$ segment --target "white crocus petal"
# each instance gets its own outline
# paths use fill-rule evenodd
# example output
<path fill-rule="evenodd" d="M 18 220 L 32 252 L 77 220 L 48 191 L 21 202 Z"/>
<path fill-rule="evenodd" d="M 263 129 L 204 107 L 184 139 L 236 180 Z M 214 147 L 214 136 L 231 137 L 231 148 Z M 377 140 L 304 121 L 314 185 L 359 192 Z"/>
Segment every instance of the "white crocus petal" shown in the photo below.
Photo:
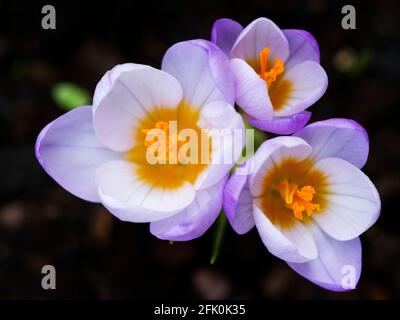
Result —
<path fill-rule="evenodd" d="M 251 163 L 252 174 L 250 175 L 249 182 L 250 191 L 254 197 L 260 196 L 263 191 L 262 188 L 265 176 L 283 161 L 283 160 L 291 158 L 300 161 L 305 160 L 311 152 L 311 148 L 303 139 L 295 137 L 278 137 L 266 141 L 259 147 L 253 158 L 253 163 Z"/>
<path fill-rule="evenodd" d="M 318 249 L 318 258 L 314 260 L 304 263 L 288 263 L 291 268 L 304 277 L 318 285 L 329 290 L 336 291 L 347 291 L 355 288 L 361 274 L 362 261 L 361 260 L 362 252 L 360 239 L 356 238 L 349 241 L 339 241 L 332 238 L 326 234 L 314 223 L 309 223 L 308 228 L 314 239 Z"/>
<path fill-rule="evenodd" d="M 151 185 L 139 178 L 136 173 L 137 168 L 132 163 L 121 160 L 106 163 L 98 168 L 96 176 L 101 202 L 114 214 L 119 217 L 126 217 L 123 220 L 134 222 L 148 222 L 155 221 L 167 218 L 175 214 L 191 204 L 195 196 L 195 191 L 192 185 L 186 181 L 181 187 L 174 189 L 166 189 Z"/>
<path fill-rule="evenodd" d="M 253 214 L 256 227 L 264 244 L 270 253 L 288 262 L 292 262 L 301 263 L 315 259 L 318 255 L 317 249 L 313 238 L 305 226 L 300 222 L 296 220 L 292 226 L 288 229 L 280 228 L 271 223 L 267 216 L 263 213 L 257 200 L 253 200 Z"/>
<path fill-rule="evenodd" d="M 319 161 L 315 164 L 314 168 L 324 173 L 327 177 L 327 192 L 323 196 L 326 202 L 325 207 L 321 213 L 316 213 L 312 217 L 324 231 L 335 239 L 344 241 L 353 239 L 357 237 L 369 228 L 376 221 L 379 216 L 381 203 L 377 190 L 370 180 L 363 172 L 353 165 L 348 162 L 338 158 L 326 158 Z"/>
<path fill-rule="evenodd" d="M 227 177 L 225 177 L 213 186 L 197 191 L 195 200 L 186 208 L 172 217 L 163 220 L 152 222 L 150 226 L 151 233 L 161 239 L 176 241 L 188 241 L 199 237 L 205 233 L 214 222 L 222 208 L 222 193 Z"/>
<path fill-rule="evenodd" d="M 253 198 L 250 192 L 248 182 L 249 167 L 250 161 L 247 161 L 239 167 L 238 166 L 227 182 L 224 191 L 224 212 L 233 229 L 239 234 L 245 234 L 254 227 L 254 220 L 252 212 L 253 210 Z"/>
<path fill-rule="evenodd" d="M 364 128 L 354 120 L 335 118 L 313 123 L 296 132 L 295 135 L 305 140 L 312 146 L 313 150 L 311 156 L 316 160 L 331 157 L 340 158 L 347 161 L 360 168 L 362 168 L 368 159 L 369 147 L 369 141 L 368 136 Z"/>
<path fill-rule="evenodd" d="M 241 59 L 231 59 L 231 67 L 235 78 L 236 96 L 236 103 L 248 114 L 256 119 L 271 120 L 273 116 L 273 107 L 268 92 L 265 81 L 261 79 L 251 66 Z"/>
<path fill-rule="evenodd" d="M 248 25 L 239 35 L 232 49 L 230 57 L 233 58 L 240 58 L 246 60 L 258 59 L 261 51 L 266 47 L 270 49 L 270 57 L 273 61 L 278 58 L 285 62 L 289 55 L 289 44 L 283 33 L 275 23 L 266 18 L 258 18 Z"/>
<path fill-rule="evenodd" d="M 216 83 L 222 81 L 222 78 L 216 78 L 217 73 L 220 77 L 223 73 L 223 70 L 212 70 L 211 67 L 219 68 L 220 64 L 214 65 L 211 63 L 215 57 L 211 50 L 210 46 L 214 46 L 212 50 L 220 50 L 216 46 L 211 43 L 207 44 L 209 50 L 207 50 L 203 42 L 199 41 L 199 43 L 186 41 L 176 44 L 169 48 L 163 58 L 162 63 L 162 69 L 175 77 L 181 85 L 183 90 L 183 100 L 194 108 L 200 108 L 206 104 L 215 101 L 221 100 L 225 101 L 226 97 Z M 229 61 L 226 57 L 222 58 L 223 54 L 221 51 L 218 58 L 226 60 L 224 64 L 226 64 L 225 75 L 227 75 L 225 82 L 227 82 L 232 82 L 229 86 L 231 94 L 227 94 L 233 97 L 233 77 L 230 73 L 228 66 Z M 228 84 L 224 83 L 224 87 Z"/>
<path fill-rule="evenodd" d="M 213 185 L 222 179 L 226 174 L 232 168 L 239 158 L 245 143 L 245 129 L 242 117 L 235 110 L 232 106 L 223 101 L 216 101 L 203 107 L 200 114 L 200 118 L 198 122 L 199 127 L 209 133 L 211 137 L 211 159 L 210 163 L 204 171 L 200 174 L 195 183 L 195 189 L 206 188 Z"/>
<path fill-rule="evenodd" d="M 182 98 L 182 90 L 177 80 L 166 72 L 151 68 L 143 68 L 141 69 L 135 69 L 121 73 L 115 81 L 112 88 L 100 102 L 94 114 L 94 128 L 97 136 L 102 143 L 108 147 L 116 151 L 127 151 L 134 146 L 135 130 L 142 119 L 151 111 L 158 107 L 174 108 L 178 105 Z"/>
<path fill-rule="evenodd" d="M 112 88 L 116 80 L 120 75 L 121 73 L 139 69 L 154 69 L 147 65 L 138 64 L 130 63 L 126 63 L 124 64 L 116 65 L 115 67 L 105 73 L 97 85 L 94 93 L 93 100 L 93 110 L 94 112 L 100 102 L 108 93 Z"/>
<path fill-rule="evenodd" d="M 106 148 L 99 143 L 92 126 L 92 106 L 86 106 L 77 108 L 59 117 L 45 127 L 38 136 L 35 148 L 36 156 L 40 163 L 49 175 L 59 183 L 64 188 L 76 196 L 88 201 L 96 202 L 100 202 L 95 181 L 95 173 L 97 168 L 105 162 L 118 159 L 121 155 Z"/>
<path fill-rule="evenodd" d="M 312 61 L 306 61 L 292 67 L 284 72 L 282 79 L 279 81 L 288 81 L 291 85 L 290 93 L 283 106 L 274 112 L 274 115 L 283 117 L 292 115 L 303 111 L 319 100 L 319 99 L 326 91 L 328 83 L 328 79 L 326 73 L 319 63 Z"/>
<path fill-rule="evenodd" d="M 287 30 L 282 30 L 289 43 L 290 51 L 290 55 L 288 59 L 285 63 L 285 68 L 288 69 L 295 65 L 308 60 L 314 61 L 318 63 L 320 62 L 320 52 L 318 44 L 315 38 L 308 32 L 303 30 L 293 29 L 285 29 Z"/>

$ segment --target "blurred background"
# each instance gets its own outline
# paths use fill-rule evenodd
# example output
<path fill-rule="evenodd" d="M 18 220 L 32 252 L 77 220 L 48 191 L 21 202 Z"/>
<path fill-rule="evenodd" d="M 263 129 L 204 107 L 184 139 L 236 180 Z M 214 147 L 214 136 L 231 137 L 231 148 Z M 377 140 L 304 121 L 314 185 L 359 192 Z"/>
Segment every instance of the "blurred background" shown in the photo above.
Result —
<path fill-rule="evenodd" d="M 19 299 L 85 298 L 114 299 L 136 298 L 273 299 L 377 299 L 400 298 L 400 239 L 399 232 L 400 158 L 399 100 L 400 56 L 400 2 L 393 0 L 349 2 L 319 0 L 295 1 L 246 0 L 199 1 L 115 1 L 101 3 L 90 1 L 0 1 L 0 299 Z M 74 103 L 89 99 L 102 75 L 116 64 L 134 62 L 159 67 L 164 52 L 175 42 L 196 38 L 209 38 L 214 19 L 225 17 L 233 18 L 244 25 L 261 16 L 269 17 L 282 28 L 294 28 L 309 30 L 318 40 L 321 51 L 321 63 L 327 72 L 330 82 L 326 94 L 311 109 L 314 121 L 335 117 L 353 118 L 367 128 L 370 139 L 370 157 L 364 170 L 378 188 L 382 199 L 381 217 L 375 225 L 362 236 L 363 250 L 363 270 L 357 290 L 349 293 L 333 293 L 313 285 L 296 274 L 283 262 L 269 254 L 255 230 L 238 237 L 228 225 L 220 255 L 214 265 L 209 264 L 215 226 L 201 238 L 190 242 L 169 244 L 150 235 L 147 224 L 122 223 L 100 206 L 88 203 L 71 195 L 56 184 L 39 165 L 34 156 L 34 143 L 39 132 L 46 124 L 65 112 Z M 57 289 L 45 291 L 41 287 L 41 267 L 46 264 L 55 265 L 57 272 Z M 42 30 L 41 25 L 41 9 L 47 3 L 56 7 L 56 30 Z M 343 30 L 341 9 L 344 4 L 353 4 L 356 9 L 356 30 Z"/>

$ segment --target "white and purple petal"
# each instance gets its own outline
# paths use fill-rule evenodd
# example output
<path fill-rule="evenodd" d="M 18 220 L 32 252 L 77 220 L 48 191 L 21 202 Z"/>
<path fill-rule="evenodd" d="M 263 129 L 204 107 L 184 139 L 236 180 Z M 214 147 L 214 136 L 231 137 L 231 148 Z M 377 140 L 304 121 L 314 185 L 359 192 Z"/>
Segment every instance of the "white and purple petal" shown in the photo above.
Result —
<path fill-rule="evenodd" d="M 150 222 L 165 219 L 177 213 L 192 204 L 196 194 L 192 184 L 185 182 L 179 187 L 175 189 L 167 189 L 152 185 L 138 177 L 137 173 L 137 169 L 135 165 L 125 160 L 109 161 L 98 168 L 96 174 L 96 179 L 99 195 L 102 203 L 109 211 L 122 220 L 134 222 Z"/>
<path fill-rule="evenodd" d="M 277 110 L 274 111 L 274 115 L 283 117 L 292 115 L 303 111 L 319 100 L 326 90 L 328 85 L 328 78 L 324 70 L 319 63 L 312 61 L 304 61 L 304 62 L 297 64 L 290 68 L 286 68 L 280 81 L 287 81 L 290 85 L 290 91 L 287 98 L 284 103 L 284 105 Z"/>
<path fill-rule="evenodd" d="M 339 241 L 332 238 L 325 234 L 317 225 L 313 225 L 308 228 L 314 238 L 318 251 L 318 255 L 317 259 L 303 263 L 287 263 L 291 268 L 299 274 L 319 286 L 332 291 L 347 291 L 355 288 L 361 275 L 362 261 L 361 262 L 362 251 L 360 239 L 356 238 L 349 241 Z"/>
<path fill-rule="evenodd" d="M 303 128 L 309 120 L 311 116 L 311 112 L 305 111 L 293 115 L 285 117 L 275 117 L 270 120 L 263 120 L 254 118 L 246 114 L 244 116 L 245 120 L 255 127 L 261 130 L 277 134 L 285 135 L 292 134 Z"/>
<path fill-rule="evenodd" d="M 252 213 L 253 199 L 250 192 L 248 182 L 248 168 L 251 162 L 246 162 L 236 169 L 227 182 L 224 191 L 224 202 L 223 202 L 225 214 L 233 229 L 239 234 L 244 234 L 251 230 L 255 226 L 253 215 Z"/>
<path fill-rule="evenodd" d="M 189 206 L 182 211 L 166 219 L 150 223 L 150 230 L 152 234 L 161 239 L 175 241 L 188 241 L 199 237 L 203 235 L 215 221 L 222 208 L 223 196 L 223 190 L 227 179 L 227 175 L 214 185 L 210 187 L 203 189 L 197 191 L 195 199 Z"/>
<path fill-rule="evenodd" d="M 290 53 L 288 60 L 285 63 L 285 68 L 289 69 L 299 63 L 310 60 L 319 63 L 320 61 L 320 52 L 318 44 L 314 37 L 308 32 L 303 30 L 293 29 L 285 29 L 287 30 L 282 30 L 285 36 L 289 43 Z"/>
<path fill-rule="evenodd" d="M 353 120 L 349 119 L 338 119 L 340 118 L 321 121 L 310 124 L 295 134 L 295 136 L 301 137 L 309 143 L 313 148 L 312 157 L 316 159 L 316 160 L 328 157 L 337 157 L 345 160 L 360 168 L 364 166 L 367 160 L 369 151 L 369 141 L 368 136 L 364 128 L 359 124 Z"/>
<path fill-rule="evenodd" d="M 93 98 L 93 111 L 96 109 L 100 102 L 108 93 L 112 88 L 113 84 L 120 75 L 122 73 L 130 71 L 137 69 L 149 69 L 153 67 L 146 65 L 130 63 L 121 64 L 117 65 L 110 70 L 107 71 L 96 86 Z"/>
<path fill-rule="evenodd" d="M 225 54 L 214 44 L 205 40 L 192 40 L 178 43 L 169 48 L 163 58 L 162 63 L 162 69 L 175 77 L 179 82 L 183 89 L 183 100 L 194 108 L 200 108 L 208 103 L 216 101 L 226 101 L 230 104 L 234 104 L 234 78 L 229 66 L 229 61 Z"/>
<path fill-rule="evenodd" d="M 231 59 L 231 67 L 235 78 L 236 98 L 236 103 L 249 115 L 254 118 L 264 120 L 271 120 L 273 117 L 273 107 L 270 99 L 265 81 L 259 77 L 259 75 L 255 72 L 253 68 L 242 59 Z"/>
<path fill-rule="evenodd" d="M 36 156 L 42 166 L 50 176 L 60 184 L 65 189 L 76 196 L 88 201 L 96 202 L 100 202 L 97 191 L 95 179 L 95 174 L 98 167 L 106 162 L 119 158 L 119 154 L 114 152 L 100 144 L 93 129 L 92 122 L 92 106 L 86 106 L 77 108 L 61 116 L 50 123 L 41 131 L 37 139 L 35 148 Z"/>
<path fill-rule="evenodd" d="M 318 257 L 318 253 L 317 248 L 314 240 L 311 234 L 304 225 L 293 217 L 293 225 L 289 228 L 280 228 L 272 223 L 261 209 L 258 200 L 253 200 L 253 214 L 256 227 L 264 244 L 270 253 L 285 261 L 300 263 L 312 260 Z"/>
<path fill-rule="evenodd" d="M 380 213 L 381 202 L 377 191 L 375 187 L 368 177 L 358 168 L 346 161 L 339 158 L 325 158 L 320 160 L 314 165 L 314 169 L 324 173 L 327 180 L 327 191 L 322 195 L 325 203 L 324 207 L 320 213 L 315 213 L 312 217 L 323 230 L 329 235 L 335 239 L 343 241 L 354 239 L 367 230 L 370 226 L 374 224 Z"/>
<path fill-rule="evenodd" d="M 257 59 L 258 62 L 260 52 L 267 47 L 270 49 L 270 58 L 274 60 L 278 58 L 285 62 L 289 56 L 289 44 L 284 34 L 274 22 L 266 18 L 258 18 L 248 25 L 239 35 L 232 48 L 230 58 L 239 58 L 247 61 Z"/>
<path fill-rule="evenodd" d="M 111 149 L 122 152 L 127 151 L 134 146 L 135 132 L 140 122 L 146 115 L 157 107 L 174 108 L 179 104 L 182 98 L 182 90 L 180 85 L 176 79 L 168 73 L 152 68 L 134 68 L 134 69 L 120 73 L 114 81 L 112 88 L 101 100 L 94 112 L 93 121 L 93 125 L 97 136 L 102 143 Z"/>
<path fill-rule="evenodd" d="M 215 101 L 204 106 L 200 114 L 200 118 L 198 122 L 198 126 L 206 131 L 211 138 L 211 160 L 207 167 L 198 177 L 195 183 L 195 189 L 206 188 L 213 185 L 222 179 L 230 170 L 235 164 L 240 157 L 241 153 L 246 141 L 245 134 L 245 129 L 243 120 L 239 113 L 229 104 L 224 101 Z"/>
<path fill-rule="evenodd" d="M 212 28 L 211 37 L 211 41 L 215 44 L 228 56 L 229 56 L 231 50 L 239 34 L 243 31 L 243 27 L 237 22 L 231 19 L 222 18 L 215 21 Z"/>

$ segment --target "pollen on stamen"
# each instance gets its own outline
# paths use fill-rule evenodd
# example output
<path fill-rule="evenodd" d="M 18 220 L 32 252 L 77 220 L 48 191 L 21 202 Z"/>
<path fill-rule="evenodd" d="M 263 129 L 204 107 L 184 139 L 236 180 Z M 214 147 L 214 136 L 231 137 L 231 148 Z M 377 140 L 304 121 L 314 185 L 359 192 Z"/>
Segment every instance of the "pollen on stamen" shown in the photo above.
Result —
<path fill-rule="evenodd" d="M 271 70 L 267 71 L 268 63 L 268 56 L 270 52 L 270 49 L 266 47 L 261 50 L 260 55 L 260 77 L 264 80 L 265 80 L 268 86 L 270 86 L 275 80 L 276 82 L 277 77 L 284 72 L 284 64 L 281 59 L 277 58 L 275 58 L 274 65 L 269 69 Z"/>
<path fill-rule="evenodd" d="M 176 150 L 177 152 L 181 146 L 186 142 L 184 141 L 178 141 L 176 133 L 174 136 L 170 136 L 169 127 L 169 123 L 165 121 L 157 121 L 154 128 L 150 129 L 143 129 L 140 131 L 146 134 L 144 141 L 144 146 L 149 147 L 156 144 L 157 149 L 163 151 L 162 154 L 165 152 L 166 160 L 168 160 L 171 147 L 170 142 L 175 143 L 177 147 Z M 162 141 L 158 141 L 158 133 L 154 130 L 160 130 L 164 133 L 165 137 L 165 145 L 163 145 Z"/>
<path fill-rule="evenodd" d="M 297 184 L 293 183 L 289 183 L 288 180 L 284 179 L 278 184 L 277 188 L 286 207 L 292 210 L 295 218 L 299 220 L 303 220 L 303 214 L 305 210 L 307 216 L 311 216 L 314 211 L 320 212 L 320 205 L 316 203 L 312 203 L 313 198 L 316 193 L 315 189 L 309 185 L 304 186 L 299 190 Z"/>

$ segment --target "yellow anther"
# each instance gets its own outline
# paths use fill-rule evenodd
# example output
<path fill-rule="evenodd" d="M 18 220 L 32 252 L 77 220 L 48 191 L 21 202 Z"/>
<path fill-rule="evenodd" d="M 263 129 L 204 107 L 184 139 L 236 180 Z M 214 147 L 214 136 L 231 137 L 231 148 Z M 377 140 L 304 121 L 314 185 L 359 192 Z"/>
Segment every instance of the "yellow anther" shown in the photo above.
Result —
<path fill-rule="evenodd" d="M 264 80 L 265 80 L 268 86 L 270 86 L 275 80 L 276 82 L 277 77 L 284 72 L 284 64 L 281 59 L 277 58 L 275 58 L 274 65 L 269 69 L 271 70 L 267 71 L 268 63 L 268 56 L 270 52 L 270 49 L 266 47 L 261 50 L 260 55 L 260 77 Z"/>
<path fill-rule="evenodd" d="M 316 192 L 312 186 L 308 185 L 304 186 L 299 190 L 297 184 L 293 183 L 289 183 L 287 179 L 281 180 L 277 187 L 277 191 L 278 190 L 284 202 L 286 207 L 293 210 L 293 215 L 299 220 L 303 220 L 303 212 L 306 212 L 307 216 L 311 216 L 314 211 L 320 211 L 320 204 L 311 203 Z"/>

